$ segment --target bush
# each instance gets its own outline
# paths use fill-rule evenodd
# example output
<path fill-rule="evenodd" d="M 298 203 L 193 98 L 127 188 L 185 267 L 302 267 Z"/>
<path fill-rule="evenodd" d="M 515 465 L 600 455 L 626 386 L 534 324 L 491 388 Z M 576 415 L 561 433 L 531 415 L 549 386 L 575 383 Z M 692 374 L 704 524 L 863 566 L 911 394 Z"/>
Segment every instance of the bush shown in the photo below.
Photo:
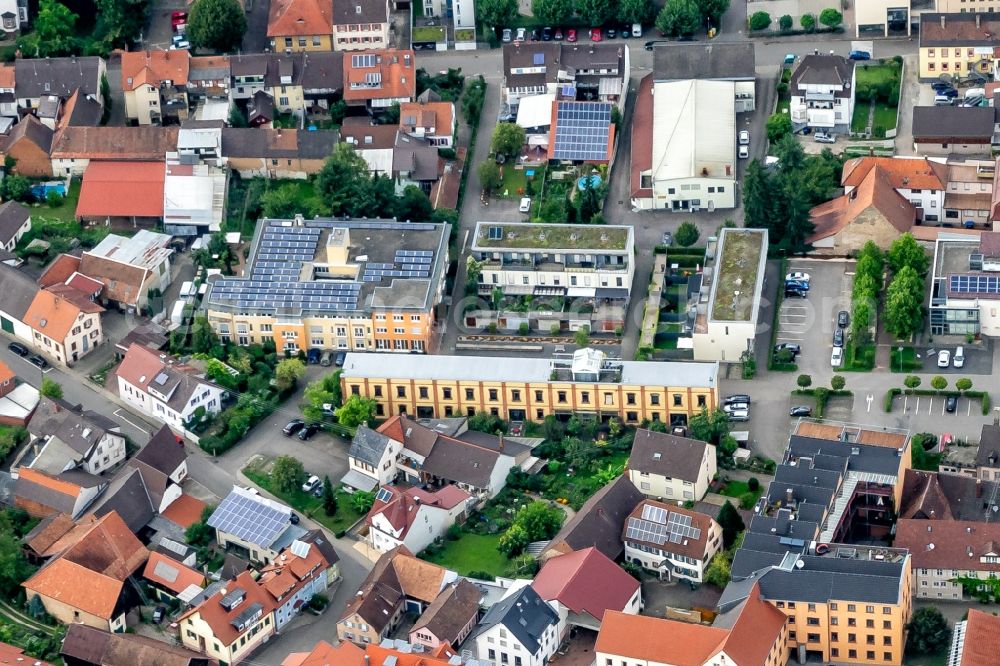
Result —
<path fill-rule="evenodd" d="M 808 388 L 812 383 L 811 376 L 807 374 L 800 374 L 797 379 L 797 385 L 802 388 Z"/>
<path fill-rule="evenodd" d="M 846 384 L 846 379 L 841 375 L 836 375 L 831 378 L 831 386 L 833 390 L 838 391 L 843 390 Z"/>
<path fill-rule="evenodd" d="M 946 388 L 948 383 L 946 379 L 942 376 L 934 376 L 931 381 L 931 386 L 936 390 L 940 391 Z"/>
<path fill-rule="evenodd" d="M 452 524 L 448 529 L 446 533 L 446 538 L 450 541 L 456 541 L 461 538 L 462 532 L 461 527 L 457 524 Z"/>
<path fill-rule="evenodd" d="M 692 246 L 697 242 L 700 235 L 698 228 L 692 222 L 684 222 L 679 226 L 675 235 L 675 239 L 678 245 L 685 248 Z"/>
<path fill-rule="evenodd" d="M 767 12 L 759 11 L 751 15 L 749 22 L 750 29 L 756 31 L 763 30 L 769 27 L 772 21 L 770 16 Z"/>
<path fill-rule="evenodd" d="M 793 24 L 793 20 L 791 16 L 786 14 L 787 15 L 782 15 L 779 19 L 779 28 L 783 31 L 790 30 Z"/>
<path fill-rule="evenodd" d="M 741 509 L 748 510 L 752 508 L 756 502 L 757 498 L 755 492 L 748 492 L 741 495 L 739 499 Z"/>
<path fill-rule="evenodd" d="M 523 322 L 518 326 L 518 331 L 520 335 L 525 336 L 529 334 L 530 330 L 530 326 L 528 322 Z"/>
<path fill-rule="evenodd" d="M 759 489 L 760 485 L 759 480 L 755 477 L 750 477 L 747 482 L 749 490 L 755 492 Z"/>
<path fill-rule="evenodd" d="M 843 17 L 841 13 L 835 9 L 831 8 L 823 9 L 819 17 L 819 21 L 824 25 L 831 28 L 835 28 L 841 25 L 843 21 Z"/>
<path fill-rule="evenodd" d="M 777 91 L 779 95 L 783 95 L 788 92 L 789 88 L 788 83 L 784 82 L 780 82 L 777 86 Z"/>
<path fill-rule="evenodd" d="M 800 19 L 800 24 L 803 29 L 807 31 L 813 31 L 816 25 L 816 21 L 815 17 L 811 14 L 803 14 Z"/>

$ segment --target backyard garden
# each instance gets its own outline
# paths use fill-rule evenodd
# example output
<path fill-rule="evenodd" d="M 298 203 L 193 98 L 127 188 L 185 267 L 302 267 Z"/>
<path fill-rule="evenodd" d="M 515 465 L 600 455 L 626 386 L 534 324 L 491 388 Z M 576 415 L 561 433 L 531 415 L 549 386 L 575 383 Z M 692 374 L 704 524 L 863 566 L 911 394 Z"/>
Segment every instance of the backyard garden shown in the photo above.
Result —
<path fill-rule="evenodd" d="M 876 63 L 867 62 L 857 64 L 855 70 L 856 82 L 855 97 L 856 101 L 851 126 L 852 134 L 866 134 L 879 139 L 894 135 L 896 127 L 902 76 L 902 59 L 898 56 L 892 59 L 881 60 Z"/>

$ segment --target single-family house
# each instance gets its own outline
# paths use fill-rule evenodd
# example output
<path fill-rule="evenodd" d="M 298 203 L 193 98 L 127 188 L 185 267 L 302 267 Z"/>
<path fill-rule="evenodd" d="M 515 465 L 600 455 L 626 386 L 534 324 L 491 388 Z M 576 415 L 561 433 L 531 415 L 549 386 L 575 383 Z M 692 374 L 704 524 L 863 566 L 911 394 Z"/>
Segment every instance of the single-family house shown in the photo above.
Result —
<path fill-rule="evenodd" d="M 559 532 L 551 539 L 539 558 L 543 562 L 554 557 L 594 547 L 610 559 L 618 562 L 624 551 L 621 536 L 625 522 L 635 507 L 645 498 L 627 475 L 622 475 L 596 492 L 573 516 L 564 522 Z"/>
<path fill-rule="evenodd" d="M 789 83 L 791 99 L 789 111 L 793 126 L 803 126 L 843 133 L 850 131 L 855 98 L 855 72 L 854 61 L 838 55 L 824 55 L 814 54 L 803 57 L 793 73 Z"/>
<path fill-rule="evenodd" d="M 49 155 L 53 141 L 53 130 L 45 125 L 33 115 L 27 114 L 0 142 L 0 151 L 4 158 L 8 157 L 16 161 L 12 171 L 21 175 L 32 178 L 41 178 L 51 176 L 51 166 Z"/>
<path fill-rule="evenodd" d="M 411 552 L 418 554 L 436 539 L 444 537 L 448 529 L 458 521 L 463 519 L 474 501 L 471 494 L 455 485 L 450 484 L 429 492 L 417 487 L 402 488 L 390 485 L 382 486 L 377 493 L 372 507 L 365 518 L 365 522 L 369 529 L 368 542 L 376 552 L 385 553 L 403 544 Z"/>
<path fill-rule="evenodd" d="M 205 574 L 176 560 L 169 556 L 159 552 L 151 552 L 144 568 L 142 576 L 150 585 L 157 600 L 172 601 L 178 599 L 183 593 L 186 597 L 192 592 L 196 594 L 206 586 L 206 578 Z"/>
<path fill-rule="evenodd" d="M 126 119 L 141 125 L 155 125 L 175 123 L 185 120 L 188 115 L 188 101 L 187 90 L 191 60 L 190 51 L 186 49 L 125 51 L 121 56 L 121 87 L 124 94 Z"/>
<path fill-rule="evenodd" d="M 929 222 L 943 221 L 942 216 L 945 205 L 946 189 L 949 178 L 949 166 L 941 159 L 929 159 L 925 157 L 880 157 L 870 156 L 850 159 L 845 162 L 842 172 L 841 184 L 847 194 L 861 186 L 870 175 L 874 172 L 885 176 L 892 188 L 915 208 L 917 219 Z"/>
<path fill-rule="evenodd" d="M 283 129 L 243 128 L 224 128 L 222 132 L 222 154 L 224 162 L 234 171 L 246 178 L 256 177 L 304 179 L 320 171 L 339 139 L 339 133 L 334 130 L 306 131 Z"/>
<path fill-rule="evenodd" d="M 92 523 L 91 529 L 75 543 L 40 569 L 22 584 L 28 599 L 38 596 L 48 613 L 64 624 L 82 624 L 114 632 L 124 631 L 126 627 L 125 615 L 139 600 L 129 579 L 146 561 L 149 553 L 116 513 L 110 513 Z"/>
<path fill-rule="evenodd" d="M 260 496 L 256 491 L 234 486 L 231 492 L 225 497 L 212 514 L 207 524 L 216 530 L 216 539 L 220 547 L 233 552 L 255 563 L 269 564 L 277 559 L 280 552 L 307 533 L 305 529 L 292 523 L 292 512 L 290 508 L 276 501 Z"/>
<path fill-rule="evenodd" d="M 304 534 L 281 551 L 276 559 L 262 568 L 258 583 L 264 587 L 273 599 L 275 628 L 280 631 L 316 595 L 326 594 L 329 585 L 339 579 L 339 559 L 323 532 L 319 530 L 313 530 Z"/>
<path fill-rule="evenodd" d="M 489 609 L 468 639 L 473 642 L 478 658 L 496 664 L 516 664 L 519 657 L 523 666 L 543 666 L 554 656 L 560 645 L 560 616 L 551 604 L 542 599 L 530 584 L 512 590 Z"/>
<path fill-rule="evenodd" d="M 344 82 L 343 99 L 350 106 L 365 106 L 370 113 L 383 112 L 394 104 L 401 104 L 413 101 L 416 95 L 416 69 L 413 49 L 385 49 L 381 50 L 344 52 L 343 57 L 343 74 Z"/>
<path fill-rule="evenodd" d="M 96 56 L 81 57 L 77 56 L 30 58 L 18 58 L 14 61 L 15 79 L 15 94 L 18 106 L 23 111 L 34 110 L 38 108 L 43 97 L 53 95 L 65 100 L 78 90 L 85 95 L 92 95 L 97 99 L 101 99 L 101 80 L 106 74 L 106 63 L 104 59 Z"/>
<path fill-rule="evenodd" d="M 332 17 L 333 3 L 328 0 L 276 0 L 270 4 L 267 27 L 267 35 L 273 52 L 331 51 L 333 47 L 333 21 Z"/>
<path fill-rule="evenodd" d="M 24 317 L 24 323 L 32 329 L 32 345 L 61 364 L 70 366 L 104 342 L 101 314 L 105 309 L 75 289 L 49 289 L 38 289 Z"/>
<path fill-rule="evenodd" d="M 336 0 L 333 4 L 333 48 L 337 51 L 351 51 L 377 49 L 384 49 L 390 47 L 390 36 L 391 14 L 388 0 Z"/>
<path fill-rule="evenodd" d="M 100 297 L 104 304 L 129 312 L 144 313 L 148 306 L 149 292 L 154 289 L 164 293 L 172 279 L 170 257 L 174 251 L 169 247 L 171 236 L 142 229 L 130 238 L 110 233 L 94 248 L 83 253 L 80 261 L 79 272 L 105 285 Z M 160 195 L 160 207 L 162 215 L 163 193 L 161 188 Z M 164 169 L 162 162 L 158 168 Z"/>
<path fill-rule="evenodd" d="M 400 105 L 400 117 L 399 126 L 405 134 L 418 138 L 427 139 L 431 145 L 441 148 L 452 148 L 457 127 L 456 116 L 454 103 L 441 101 L 425 102 L 406 102 Z"/>
<path fill-rule="evenodd" d="M 79 518 L 108 485 L 107 480 L 79 470 L 73 470 L 52 474 L 28 468 L 20 468 L 14 486 L 14 505 L 26 511 L 34 517 L 44 517 L 57 513 L 66 513 L 74 519 Z"/>
<path fill-rule="evenodd" d="M 987 156 L 991 155 L 994 138 L 997 134 L 997 124 L 996 109 L 991 107 L 937 106 L 917 106 L 913 108 L 912 131 L 915 153 L 923 155 L 976 155 Z"/>
<path fill-rule="evenodd" d="M 0 248 L 12 253 L 20 239 L 31 229 L 31 216 L 28 208 L 16 201 L 7 201 L 0 205 Z"/>
<path fill-rule="evenodd" d="M 715 446 L 698 440 L 639 428 L 636 433 L 635 442 L 627 464 L 629 479 L 645 496 L 665 500 L 699 501 L 705 494 L 717 470 Z"/>
<path fill-rule="evenodd" d="M 186 90 L 189 100 L 199 103 L 209 100 L 219 99 L 228 101 L 231 82 L 230 57 L 225 55 L 191 57 L 189 62 L 188 75 Z"/>
<path fill-rule="evenodd" d="M 117 666 L 121 664 L 157 664 L 157 666 L 211 666 L 212 662 L 205 656 L 166 642 L 135 633 L 113 633 L 81 624 L 72 624 L 68 628 L 60 650 L 65 666 Z"/>
<path fill-rule="evenodd" d="M 29 445 L 30 461 L 22 457 L 19 464 L 56 474 L 71 469 L 82 469 L 91 474 L 98 475 L 116 466 L 126 459 L 126 439 L 118 424 L 93 411 L 74 410 L 52 399 L 43 397 L 28 427 L 31 440 Z"/>
<path fill-rule="evenodd" d="M 659 575 L 661 579 L 670 581 L 681 580 L 701 584 L 710 561 L 723 546 L 721 527 L 715 520 L 704 514 L 653 500 L 646 500 L 635 508 L 626 522 L 622 537 L 625 547 L 625 559 Z"/>
<path fill-rule="evenodd" d="M 348 452 L 348 472 L 340 481 L 347 487 L 368 493 L 377 487 L 391 483 L 398 473 L 395 463 L 396 453 L 402 449 L 402 443 L 393 441 L 384 433 L 371 429 L 365 424 L 360 424 L 357 429 Z"/>
<path fill-rule="evenodd" d="M 409 630 L 409 639 L 412 644 L 423 646 L 431 650 L 439 649 L 443 646 L 459 646 L 471 632 L 478 622 L 482 592 L 468 580 L 463 578 L 447 585 L 421 615 Z"/>
<path fill-rule="evenodd" d="M 104 107 L 102 103 L 95 95 L 82 93 L 78 88 L 69 98 L 62 103 L 61 115 L 53 129 L 57 130 L 69 126 L 88 126 L 93 127 L 99 125 L 104 115 Z"/>

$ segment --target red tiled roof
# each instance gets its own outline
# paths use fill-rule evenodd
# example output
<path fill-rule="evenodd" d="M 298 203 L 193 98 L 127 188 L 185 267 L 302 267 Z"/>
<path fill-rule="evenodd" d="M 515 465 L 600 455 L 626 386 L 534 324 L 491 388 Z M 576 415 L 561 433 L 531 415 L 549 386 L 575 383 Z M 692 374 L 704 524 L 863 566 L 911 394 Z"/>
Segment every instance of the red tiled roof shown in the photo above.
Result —
<path fill-rule="evenodd" d="M 806 240 L 810 243 L 833 236 L 840 232 L 869 208 L 873 207 L 881 213 L 889 223 L 901 233 L 909 232 L 914 226 L 916 215 L 916 209 L 897 192 L 890 182 L 889 177 L 878 169 L 871 169 L 857 187 L 849 193 L 811 209 L 810 215 L 815 228 L 814 233 Z"/>
<path fill-rule="evenodd" d="M 23 649 L 6 643 L 0 642 L 0 665 L 16 664 L 19 666 L 52 666 L 49 662 L 42 661 L 25 655 Z M 9 68 L 13 71 L 13 66 Z"/>
<path fill-rule="evenodd" d="M 160 515 L 185 529 L 200 520 L 203 511 L 206 506 L 204 502 L 193 497 L 187 494 L 182 494 L 169 504 Z"/>
<path fill-rule="evenodd" d="M 104 283 L 77 272 L 73 274 L 65 284 L 81 292 L 89 294 L 99 294 L 104 287 Z"/>
<path fill-rule="evenodd" d="M 14 379 L 17 375 L 6 364 L 0 361 L 0 384 L 3 384 Z"/>
<path fill-rule="evenodd" d="M 600 622 L 607 610 L 620 611 L 626 609 L 639 587 L 639 582 L 605 555 L 593 547 L 549 559 L 532 582 L 532 586 L 545 601 L 557 600 L 575 613 L 587 613 Z"/>
<path fill-rule="evenodd" d="M 786 616 L 778 609 L 760 598 L 759 587 L 755 585 L 732 627 L 723 647 L 723 651 L 738 664 L 765 664 L 786 623 Z"/>
<path fill-rule="evenodd" d="M 38 278 L 37 282 L 42 288 L 56 284 L 64 284 L 75 272 L 79 270 L 81 259 L 80 257 L 64 253 L 59 255 Z"/>
<path fill-rule="evenodd" d="M 245 600 L 230 611 L 226 610 L 220 602 L 223 596 L 222 591 L 217 592 L 198 605 L 181 616 L 180 621 L 196 614 L 211 628 L 214 637 L 222 644 L 228 646 L 240 638 L 241 633 L 232 622 L 252 604 L 259 603 L 262 608 L 262 617 L 266 616 L 274 610 L 274 604 L 272 598 L 262 586 L 258 585 L 249 571 L 241 572 L 233 581 L 226 583 L 224 590 L 231 592 L 238 588 L 245 592 Z"/>
<path fill-rule="evenodd" d="M 121 52 L 121 86 L 124 91 L 132 91 L 143 85 L 149 85 L 158 89 L 162 83 L 169 81 L 176 86 L 187 85 L 190 65 L 190 52 L 186 49 L 142 51 Z"/>
<path fill-rule="evenodd" d="M 957 666 L 996 666 L 1000 651 L 1000 617 L 970 607 L 967 617 L 963 647 Z"/>
<path fill-rule="evenodd" d="M 875 157 L 870 156 L 850 159 L 843 166 L 841 184 L 846 187 L 858 187 L 873 169 L 883 173 L 895 189 L 921 189 L 944 190 L 947 180 L 947 165 L 924 158 Z"/>
<path fill-rule="evenodd" d="M 610 611 L 605 614 L 594 649 L 598 652 L 632 659 L 668 663 L 674 666 L 702 666 L 720 647 L 729 634 L 723 629 L 652 617 L 626 614 L 618 611 Z"/>
<path fill-rule="evenodd" d="M 204 574 L 181 563 L 159 552 L 151 552 L 142 575 L 145 579 L 158 584 L 164 588 L 173 592 L 178 595 L 192 585 L 204 588 L 205 578 Z"/>
<path fill-rule="evenodd" d="M 84 174 L 81 190 L 76 212 L 76 217 L 162 217 L 165 174 L 165 162 L 107 162 L 94 160 L 90 162 Z"/>
<path fill-rule="evenodd" d="M 358 101 L 391 98 L 414 98 L 416 89 L 416 72 L 414 51 L 410 49 L 406 50 L 387 49 L 375 51 L 345 51 L 343 64 L 344 76 L 344 84 L 343 97 L 345 101 Z M 371 67 L 353 67 L 353 58 L 365 55 L 376 55 L 376 63 Z M 379 74 L 381 85 L 373 86 L 366 84 L 366 77 L 370 74 Z M 356 88 L 351 84 L 360 84 Z"/>
<path fill-rule="evenodd" d="M 365 650 L 349 641 L 343 641 L 334 646 L 325 641 L 320 641 L 310 653 L 291 653 L 281 662 L 281 666 L 330 666 L 335 664 L 339 666 L 363 666 L 365 662 Z"/>
<path fill-rule="evenodd" d="M 55 341 L 62 343 L 67 337 L 83 311 L 78 305 L 63 297 L 42 288 L 37 293 L 24 317 L 24 322 L 35 331 L 40 333 Z M 93 304 L 97 312 L 104 311 L 100 306 Z"/>
<path fill-rule="evenodd" d="M 990 564 L 980 561 L 980 557 L 1000 555 L 1000 524 L 970 521 L 940 520 L 899 519 L 897 523 L 895 546 L 910 550 L 913 568 L 954 569 L 963 569 L 1000 572 L 1000 564 Z"/>
<path fill-rule="evenodd" d="M 333 6 L 331 0 L 273 0 L 270 6 L 267 31 L 267 37 L 305 36 L 320 35 L 332 35 L 333 29 L 331 14 Z M 278 49 L 283 45 L 279 44 Z"/>
<path fill-rule="evenodd" d="M 453 484 L 450 484 L 432 493 L 415 487 L 403 489 L 391 485 L 381 486 L 391 494 L 388 500 L 376 500 L 365 519 L 366 524 L 371 525 L 374 518 L 379 515 L 383 516 L 395 530 L 400 531 L 399 539 L 404 539 L 410 528 L 416 520 L 422 505 L 448 510 L 469 499 L 472 495 Z"/>

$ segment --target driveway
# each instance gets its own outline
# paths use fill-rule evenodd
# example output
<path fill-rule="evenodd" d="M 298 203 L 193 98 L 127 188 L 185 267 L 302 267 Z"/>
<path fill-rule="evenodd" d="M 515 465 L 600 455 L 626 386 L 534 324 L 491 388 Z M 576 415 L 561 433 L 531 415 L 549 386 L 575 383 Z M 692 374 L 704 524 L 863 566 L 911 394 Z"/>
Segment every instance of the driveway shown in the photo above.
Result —
<path fill-rule="evenodd" d="M 143 36 L 142 47 L 151 50 L 168 49 L 171 44 L 171 39 L 174 33 L 171 23 L 171 14 L 175 11 L 187 11 L 188 7 L 186 0 L 156 0 L 150 10 L 149 25 Z M 116 103 L 120 103 L 122 98 L 116 97 Z"/>
<path fill-rule="evenodd" d="M 929 86 L 921 86 L 917 78 L 918 68 L 918 61 L 917 56 L 904 56 L 904 74 L 900 97 L 900 109 L 897 120 L 897 134 L 895 140 L 895 150 L 898 155 L 914 155 L 914 145 L 912 135 L 912 107 L 934 103 L 932 95 L 929 100 L 925 99 L 924 89 L 932 92 Z"/>

